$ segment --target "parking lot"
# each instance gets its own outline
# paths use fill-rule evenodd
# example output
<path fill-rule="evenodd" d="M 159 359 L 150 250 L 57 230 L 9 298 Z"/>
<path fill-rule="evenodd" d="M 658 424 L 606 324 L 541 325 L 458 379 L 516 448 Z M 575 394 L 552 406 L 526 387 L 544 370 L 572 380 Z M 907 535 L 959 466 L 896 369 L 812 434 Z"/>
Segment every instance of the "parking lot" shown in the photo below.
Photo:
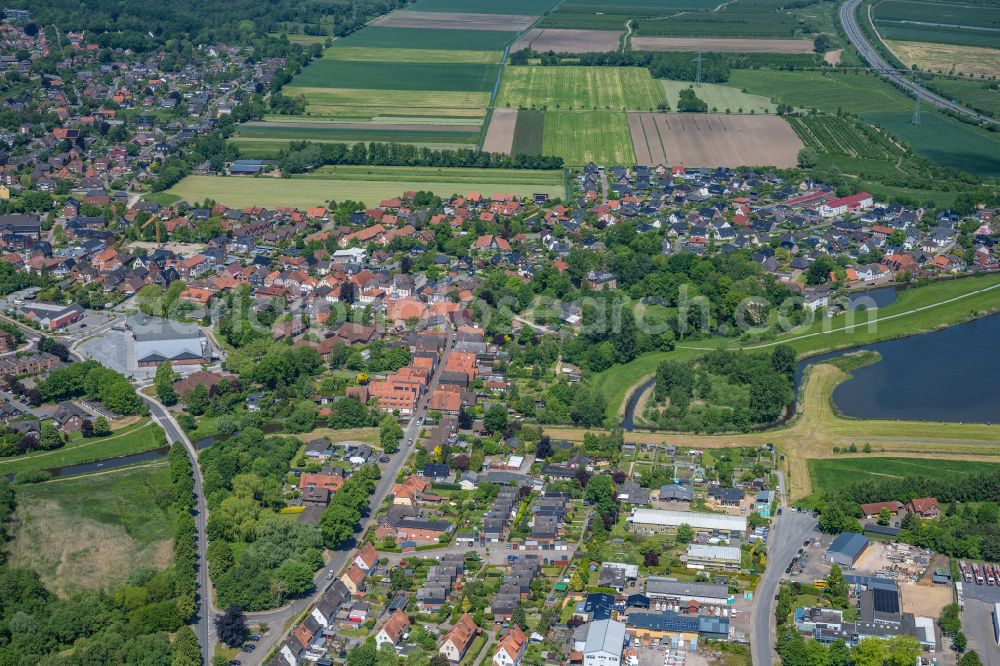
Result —
<path fill-rule="evenodd" d="M 658 647 L 649 647 L 637 648 L 639 662 L 639 666 L 707 666 L 711 663 L 706 656 L 697 652 L 688 652 L 671 649 L 670 651 L 661 646 Z"/>
<path fill-rule="evenodd" d="M 131 368 L 129 362 L 130 358 L 129 347 L 133 345 L 128 341 L 126 332 L 108 329 L 98 336 L 84 341 L 78 345 L 79 352 L 88 358 L 94 359 L 103 365 L 127 376 L 135 375 L 137 369 L 134 360 L 134 348 L 131 353 L 132 359 Z"/>
<path fill-rule="evenodd" d="M 64 328 L 61 332 L 76 336 L 85 336 L 90 332 L 97 328 L 105 325 L 116 319 L 118 315 L 112 313 L 89 310 L 87 310 L 82 318 L 78 321 Z"/>
<path fill-rule="evenodd" d="M 976 650 L 984 666 L 1000 666 L 1000 648 L 994 640 L 993 630 L 992 605 L 976 599 L 966 597 L 965 606 L 961 616 L 963 631 L 966 635 L 968 640 L 968 649 Z M 985 587 L 974 584 L 970 587 Z M 989 590 L 997 590 L 992 586 Z"/>

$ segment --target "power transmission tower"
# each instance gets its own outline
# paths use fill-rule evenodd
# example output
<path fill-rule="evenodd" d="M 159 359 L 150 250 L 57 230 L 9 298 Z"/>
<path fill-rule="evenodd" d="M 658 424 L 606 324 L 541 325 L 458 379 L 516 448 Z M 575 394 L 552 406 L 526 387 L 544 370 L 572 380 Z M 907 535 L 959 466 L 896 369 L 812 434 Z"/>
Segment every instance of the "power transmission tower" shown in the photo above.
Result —
<path fill-rule="evenodd" d="M 696 81 L 695 83 L 696 87 L 701 87 L 702 83 L 702 53 L 700 49 L 697 53 L 697 57 L 693 60 L 696 62 Z"/>
<path fill-rule="evenodd" d="M 920 126 L 921 122 L 920 115 L 920 95 L 918 89 L 915 93 L 915 105 L 913 114 L 911 122 L 914 126 Z"/>

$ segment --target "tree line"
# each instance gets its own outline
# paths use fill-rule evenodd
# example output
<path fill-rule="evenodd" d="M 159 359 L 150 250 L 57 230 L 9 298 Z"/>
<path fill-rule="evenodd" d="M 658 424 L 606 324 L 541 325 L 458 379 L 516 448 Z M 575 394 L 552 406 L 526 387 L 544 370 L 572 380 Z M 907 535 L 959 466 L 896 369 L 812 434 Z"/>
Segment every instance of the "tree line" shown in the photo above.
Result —
<path fill-rule="evenodd" d="M 465 149 L 445 149 L 437 150 L 400 143 L 360 142 L 351 145 L 344 143 L 315 143 L 307 141 L 293 141 L 279 155 L 278 162 L 284 175 L 300 173 L 325 165 L 419 166 L 507 169 L 532 169 L 553 170 L 563 168 L 563 158 L 557 156 L 535 155 L 510 155 Z"/>

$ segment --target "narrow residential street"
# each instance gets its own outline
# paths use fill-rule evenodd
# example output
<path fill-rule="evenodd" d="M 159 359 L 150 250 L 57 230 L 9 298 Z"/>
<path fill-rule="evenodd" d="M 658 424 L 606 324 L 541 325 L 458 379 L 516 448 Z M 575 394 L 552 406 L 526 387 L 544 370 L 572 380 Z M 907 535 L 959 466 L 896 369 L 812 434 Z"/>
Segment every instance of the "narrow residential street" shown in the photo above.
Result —
<path fill-rule="evenodd" d="M 255 666 L 262 663 L 266 657 L 288 634 L 291 622 L 319 599 L 332 582 L 326 579 L 326 571 L 333 570 L 337 575 L 346 566 L 356 547 L 352 546 L 336 551 L 327 562 L 326 567 L 317 573 L 317 590 L 309 596 L 294 601 L 279 609 L 258 613 L 247 613 L 248 624 L 259 624 L 266 621 L 271 630 L 262 637 L 255 652 L 247 655 L 241 654 L 240 658 L 245 666 Z M 381 470 L 381 477 L 370 501 L 368 514 L 362 518 L 358 535 L 362 535 L 372 526 L 376 513 L 390 493 L 399 472 L 414 450 L 429 400 L 437 386 L 447 361 L 454 339 L 454 333 L 449 330 L 445 347 L 433 377 L 405 428 L 399 452 L 393 455 L 390 462 Z"/>
<path fill-rule="evenodd" d="M 769 535 L 767 567 L 756 588 L 751 609 L 751 654 L 753 666 L 770 666 L 779 662 L 774 647 L 776 639 L 776 627 L 773 609 L 779 584 L 785 570 L 805 540 L 812 536 L 817 522 L 811 513 L 793 511 L 787 505 L 784 475 L 778 472 L 782 515 L 775 518 Z"/>

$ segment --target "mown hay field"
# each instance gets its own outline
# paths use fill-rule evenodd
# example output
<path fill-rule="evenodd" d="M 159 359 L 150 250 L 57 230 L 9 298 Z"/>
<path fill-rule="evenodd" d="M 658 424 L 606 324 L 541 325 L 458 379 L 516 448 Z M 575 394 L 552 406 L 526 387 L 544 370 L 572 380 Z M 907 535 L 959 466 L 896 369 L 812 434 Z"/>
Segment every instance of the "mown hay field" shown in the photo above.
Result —
<path fill-rule="evenodd" d="M 572 111 L 550 111 L 545 113 L 543 136 L 543 154 L 562 156 L 567 165 L 582 165 L 592 162 L 602 165 L 634 164 L 635 156 L 626 116 L 624 112 L 604 111 L 576 112 Z"/>

